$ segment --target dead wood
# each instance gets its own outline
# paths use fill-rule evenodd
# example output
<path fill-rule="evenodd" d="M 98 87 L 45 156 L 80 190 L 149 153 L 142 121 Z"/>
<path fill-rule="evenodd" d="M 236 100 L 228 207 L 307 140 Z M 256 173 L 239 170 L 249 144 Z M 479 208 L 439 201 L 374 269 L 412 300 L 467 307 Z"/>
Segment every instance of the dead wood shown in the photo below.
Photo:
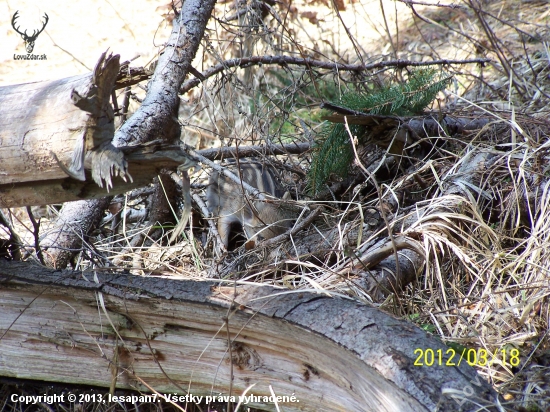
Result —
<path fill-rule="evenodd" d="M 439 221 L 443 226 L 450 213 L 459 216 L 465 215 L 464 204 L 467 200 L 479 197 L 481 201 L 491 201 L 483 187 L 484 176 L 500 162 L 503 167 L 511 161 L 494 151 L 484 152 L 471 151 L 464 156 L 459 166 L 453 172 L 446 175 L 442 187 L 442 191 L 434 200 L 434 206 L 427 212 L 423 210 L 393 218 L 394 243 L 387 236 L 387 229 L 375 208 L 363 210 L 364 218 L 346 222 L 336 222 L 330 214 L 324 214 L 325 223 L 318 219 L 307 232 L 299 233 L 294 230 L 275 239 L 260 243 L 257 250 L 224 260 L 223 265 L 213 268 L 217 276 L 225 277 L 244 270 L 250 271 L 265 269 L 264 262 L 281 262 L 281 255 L 286 257 L 277 267 L 288 267 L 289 262 L 296 265 L 330 261 L 331 255 L 342 250 L 347 257 L 338 265 L 331 267 L 331 271 L 317 281 L 329 284 L 334 280 L 348 279 L 365 291 L 375 300 L 379 301 L 391 294 L 398 294 L 408 285 L 416 279 L 426 262 L 426 256 L 416 228 L 418 224 L 429 219 L 432 225 L 437 226 Z M 521 206 L 518 211 L 523 219 L 535 214 L 545 192 L 546 180 L 538 181 L 535 186 L 541 189 L 533 196 L 527 195 L 518 202 L 515 198 L 510 202 Z M 273 243 L 287 237 L 293 238 L 273 250 Z M 438 199 L 450 198 L 438 206 Z M 397 263 L 395 258 L 394 247 L 397 251 Z M 299 219 L 295 226 L 302 226 Z M 533 176 L 533 183 L 538 180 Z M 440 212 L 446 217 L 439 217 Z"/>
<path fill-rule="evenodd" d="M 127 164 L 121 151 L 111 143 L 114 132 L 114 112 L 110 100 L 116 77 L 120 67 L 118 55 L 107 55 L 105 51 L 101 56 L 94 69 L 90 82 L 82 87 L 72 89 L 70 97 L 74 105 L 87 113 L 87 117 L 85 125 L 73 151 L 71 163 L 67 168 L 56 158 L 57 163 L 68 175 L 78 180 L 85 181 L 84 164 L 86 156 L 91 158 L 91 171 L 93 180 L 101 187 L 105 184 L 108 190 L 112 185 L 112 176 L 120 175 L 124 180 L 131 179 L 127 172 Z"/>
<path fill-rule="evenodd" d="M 299 402 L 280 403 L 286 410 L 423 411 L 436 410 L 476 410 L 481 404 L 491 408 L 496 399 L 495 391 L 464 361 L 458 364 L 459 354 L 452 360 L 457 366 L 413 366 L 418 357 L 416 349 L 442 351 L 444 362 L 449 359 L 449 348 L 413 325 L 353 301 L 305 292 L 288 293 L 271 287 L 139 277 L 102 271 L 79 273 L 53 270 L 18 262 L 0 262 L 0 303 L 4 309 L 0 322 L 0 375 L 15 378 L 75 383 L 109 387 L 113 379 L 112 368 L 117 372 L 116 387 L 148 391 L 152 388 L 162 393 L 190 393 L 195 395 L 228 394 L 232 375 L 232 395 L 238 396 L 253 383 L 249 394 L 269 396 L 271 387 L 280 397 L 294 395 Z M 272 409 L 274 405 L 258 402 L 250 405 Z"/>
<path fill-rule="evenodd" d="M 362 279 L 359 283 L 374 299 L 382 299 L 390 293 L 398 293 L 415 280 L 418 274 L 425 264 L 425 256 L 421 244 L 415 239 L 418 235 L 415 231 L 415 226 L 421 222 L 429 219 L 433 225 L 444 224 L 449 214 L 456 213 L 456 217 L 465 214 L 464 205 L 468 199 L 473 199 L 481 194 L 480 201 L 489 201 L 482 189 L 475 189 L 482 186 L 482 180 L 487 171 L 494 167 L 499 157 L 495 153 L 471 151 L 464 156 L 460 164 L 453 173 L 448 173 L 442 187 L 442 192 L 433 200 L 435 205 L 429 212 L 429 216 L 424 212 L 417 212 L 396 218 L 395 222 L 403 221 L 399 229 L 402 235 L 398 237 L 398 257 L 400 269 L 398 276 L 395 269 L 396 265 L 391 243 L 385 239 L 364 245 L 358 250 L 353 252 L 349 262 L 338 272 L 338 276 L 358 275 Z M 438 204 L 438 199 L 448 198 L 451 200 Z"/>
<path fill-rule="evenodd" d="M 401 154 L 404 147 L 412 145 L 416 141 L 424 139 L 433 139 L 439 137 L 457 136 L 461 137 L 474 130 L 480 130 L 493 120 L 486 117 L 477 118 L 457 117 L 443 114 L 439 115 L 429 114 L 422 116 L 404 116 L 369 114 L 352 110 L 329 103 L 324 103 L 320 106 L 338 113 L 323 117 L 333 123 L 360 125 L 368 127 L 368 136 L 383 148 L 387 148 L 391 143 L 395 139 L 401 149 L 395 150 L 391 153 Z"/>
<path fill-rule="evenodd" d="M 352 262 L 351 271 L 348 265 L 345 271 L 338 272 L 340 276 L 360 275 L 360 278 L 357 283 L 376 301 L 381 301 L 386 297 L 392 294 L 398 295 L 404 290 L 406 286 L 415 281 L 425 266 L 425 258 L 424 254 L 418 251 L 418 246 L 413 243 L 410 239 L 406 239 L 402 242 L 398 243 L 397 248 L 398 263 L 395 259 L 393 247 L 391 242 L 387 241 L 377 245 L 371 249 L 363 256 L 354 255 L 351 259 Z M 399 271 L 397 271 L 397 264 L 399 264 Z"/>
<path fill-rule="evenodd" d="M 40 246 L 44 261 L 49 266 L 59 268 L 66 268 L 75 253 L 81 250 L 82 244 L 86 242 L 88 233 L 91 228 L 97 227 L 103 216 L 103 212 L 108 206 L 110 201 L 110 197 L 104 197 L 87 201 L 67 202 L 64 206 L 65 212 L 58 217 L 55 229 L 46 232 L 40 240 Z M 86 213 L 82 213 L 83 209 Z"/>
<path fill-rule="evenodd" d="M 121 146 L 151 142 L 159 138 L 166 142 L 172 143 L 180 137 L 181 129 L 177 119 L 180 100 L 178 95 L 180 87 L 190 70 L 191 64 L 197 51 L 215 2 L 211 0 L 203 1 L 194 0 L 184 2 L 178 18 L 174 20 L 173 28 L 169 39 L 163 52 L 159 58 L 152 78 L 148 85 L 147 94 L 142 104 L 129 120 L 116 132 L 113 142 L 115 146 Z"/>
<path fill-rule="evenodd" d="M 86 181 L 82 182 L 68 177 L 56 164 L 50 163 L 50 169 L 43 168 L 40 174 L 35 172 L 34 177 L 27 179 L 21 174 L 19 175 L 22 180 L 15 180 L 11 175 L 13 169 L 3 169 L 7 173 L 0 175 L 0 207 L 14 207 L 30 205 L 43 205 L 70 201 L 103 197 L 109 194 L 119 194 L 135 188 L 148 185 L 155 176 L 164 168 L 176 168 L 180 165 L 193 161 L 178 146 L 158 143 L 150 146 L 145 145 L 119 148 L 123 152 L 128 163 L 128 170 L 134 181 L 125 181 L 118 177 L 113 178 L 113 187 L 108 193 L 106 188 L 102 188 L 92 181 L 90 172 L 86 171 Z M 6 168 L 5 163 L 0 166 Z M 58 177 L 53 177 L 55 173 Z"/>
<path fill-rule="evenodd" d="M 292 65 L 331 70 L 335 72 L 340 71 L 347 71 L 360 72 L 389 67 L 401 68 L 410 67 L 417 67 L 439 65 L 464 64 L 483 64 L 492 61 L 486 58 L 480 58 L 464 60 L 450 60 L 446 59 L 429 61 L 391 60 L 368 64 L 357 64 L 335 63 L 330 61 L 281 55 L 283 56 L 258 56 L 242 57 L 226 60 L 206 70 L 202 73 L 202 77 L 205 79 L 233 67 L 248 67 L 256 65 L 273 64 L 278 64 L 283 66 Z M 194 78 L 186 81 L 181 87 L 180 92 L 185 93 L 198 85 L 202 80 L 198 78 Z"/>
<path fill-rule="evenodd" d="M 263 157 L 263 156 L 274 155 L 302 154 L 311 149 L 311 143 L 290 143 L 292 144 L 278 145 L 255 146 L 223 147 L 199 150 L 195 152 L 209 160 L 220 160 L 234 158 Z"/>
<path fill-rule="evenodd" d="M 114 133 L 113 111 L 109 102 L 115 76 L 118 71 L 118 56 L 107 56 L 103 53 L 93 73 L 59 80 L 0 87 L 0 207 L 11 207 L 60 203 L 73 200 L 98 198 L 108 194 L 108 189 L 112 184 L 110 173 L 116 173 L 124 177 L 128 172 L 134 177 L 134 182 L 115 177 L 116 188 L 112 188 L 111 194 L 122 193 L 131 189 L 149 184 L 152 178 L 164 167 L 176 167 L 191 161 L 180 148 L 168 145 L 136 146 L 115 148 L 111 143 Z M 96 185 L 91 178 L 98 183 L 107 182 L 107 190 Z"/>
<path fill-rule="evenodd" d="M 65 202 L 70 200 L 95 198 L 106 194 L 89 182 L 83 155 L 92 162 L 91 175 L 96 182 L 116 183 L 116 193 L 122 193 L 132 188 L 148 184 L 161 168 L 180 166 L 184 171 L 196 163 L 178 148 L 175 154 L 164 153 L 171 160 L 164 159 L 160 167 L 151 164 L 149 158 L 144 165 L 137 162 L 139 178 L 133 175 L 134 181 L 126 185 L 118 181 L 111 182 L 111 173 L 120 174 L 122 178 L 133 171 L 123 148 L 139 157 L 135 145 L 149 144 L 160 137 L 163 142 L 171 143 L 180 137 L 180 126 L 176 119 L 179 106 L 178 90 L 189 69 L 215 2 L 187 1 L 174 25 L 172 33 L 163 55 L 159 59 L 156 72 L 149 84 L 146 99 L 133 116 L 114 134 L 113 110 L 109 101 L 119 67 L 118 58 L 102 56 L 93 74 L 58 81 L 7 87 L 0 94 L 0 106 L 9 108 L 7 119 L 0 127 L 5 134 L 0 134 L 0 190 L 2 207 Z M 83 209 L 77 215 L 85 221 L 92 220 L 89 207 L 82 205 Z M 75 215 L 73 210 L 65 217 L 61 211 L 59 230 Z M 30 95 L 35 101 L 30 110 L 19 104 Z M 15 129 L 15 133 L 4 132 L 4 124 Z M 145 147 L 141 154 L 152 153 L 151 148 Z M 22 147 L 14 156 L 10 151 Z M 75 234 L 74 243 L 82 239 Z M 4 141 L 8 136 L 11 140 L 5 146 Z M 41 122 L 47 125 L 45 134 Z M 37 169 L 41 172 L 37 179 Z M 60 104 L 53 104 L 57 99 Z"/>
<path fill-rule="evenodd" d="M 119 148 L 130 145 L 147 144 L 159 140 L 163 143 L 174 143 L 181 136 L 181 129 L 177 117 L 180 101 L 178 94 L 178 90 L 190 69 L 192 61 L 197 51 L 215 2 L 211 0 L 206 1 L 190 0 L 184 3 L 177 19 L 174 20 L 172 32 L 162 54 L 159 58 L 154 74 L 148 85 L 147 94 L 142 104 L 127 122 L 122 125 L 113 138 L 113 146 Z M 177 150 L 187 158 L 177 166 L 184 172 L 197 163 L 187 157 L 185 152 Z M 162 208 L 162 204 L 153 204 L 151 208 Z M 171 164 L 165 164 L 164 168 L 170 168 Z M 191 194 L 187 193 L 188 199 Z"/>
<path fill-rule="evenodd" d="M 0 185 L 14 183 L 60 179 L 69 176 L 83 182 L 86 178 L 84 171 L 85 163 L 95 182 L 101 186 L 105 183 L 110 188 L 112 174 L 119 174 L 123 177 L 127 175 L 126 165 L 122 153 L 110 144 L 114 131 L 114 113 L 109 101 L 116 76 L 119 68 L 118 55 L 107 55 L 103 53 L 91 74 L 53 81 L 0 87 Z"/>
<path fill-rule="evenodd" d="M 407 129 L 415 136 L 422 137 L 438 136 L 443 130 L 450 135 L 461 134 L 469 131 L 481 129 L 490 122 L 490 118 L 462 118 L 448 115 L 444 115 L 440 118 L 432 115 L 409 117 L 401 116 L 368 114 L 352 111 L 354 112 L 349 114 L 329 115 L 323 118 L 334 123 L 344 123 L 367 126 L 381 130 L 389 130 L 398 127 L 403 127 Z M 331 104 L 325 103 L 321 107 L 329 109 L 334 109 L 337 107 Z"/>
<path fill-rule="evenodd" d="M 153 73 L 153 71 L 146 69 L 142 67 L 130 67 L 130 61 L 126 61 L 120 64 L 120 69 L 115 82 L 114 90 L 117 90 L 131 86 L 150 79 Z"/>
<path fill-rule="evenodd" d="M 0 87 L 0 187 L 4 190 L 6 185 L 32 181 L 64 179 L 68 176 L 58 165 L 52 153 L 56 155 L 62 164 L 70 164 L 72 155 L 78 140 L 82 140 L 82 134 L 89 114 L 75 106 L 71 99 L 71 90 L 86 87 L 90 82 L 92 75 L 88 74 L 49 82 L 42 82 Z"/>

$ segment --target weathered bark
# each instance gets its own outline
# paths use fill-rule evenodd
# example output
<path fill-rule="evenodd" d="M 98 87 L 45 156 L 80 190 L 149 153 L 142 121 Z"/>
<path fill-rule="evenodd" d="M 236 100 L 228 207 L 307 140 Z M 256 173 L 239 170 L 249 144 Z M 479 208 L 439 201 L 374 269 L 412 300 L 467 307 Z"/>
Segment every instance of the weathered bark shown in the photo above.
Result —
<path fill-rule="evenodd" d="M 44 263 L 52 267 L 61 268 L 66 268 L 74 254 L 80 251 L 90 229 L 97 226 L 103 217 L 103 211 L 108 207 L 111 197 L 105 197 L 103 198 L 86 201 L 66 202 L 63 207 L 64 213 L 60 214 L 55 228 L 45 233 L 40 242 L 44 259 Z M 81 213 L 84 209 L 87 213 Z"/>
<path fill-rule="evenodd" d="M 311 149 L 311 143 L 290 143 L 292 144 L 280 145 L 253 146 L 225 147 L 206 149 L 196 151 L 196 153 L 210 160 L 218 160 L 236 158 L 258 157 L 272 155 L 297 154 L 301 154 Z"/>
<path fill-rule="evenodd" d="M 103 53 L 91 74 L 50 82 L 41 82 L 10 86 L 0 88 L 0 184 L 26 182 L 34 180 L 48 180 L 64 178 L 70 176 L 77 180 L 84 181 L 86 177 L 84 172 L 85 160 L 95 182 L 102 187 L 104 181 L 107 187 L 111 186 L 111 175 L 115 173 L 125 176 L 127 167 L 122 154 L 110 144 L 114 133 L 114 113 L 109 101 L 119 68 L 119 55 L 107 55 Z"/>
<path fill-rule="evenodd" d="M 116 90 L 129 87 L 151 78 L 152 72 L 142 67 L 129 67 L 130 61 L 125 62 L 121 63 L 120 70 L 116 80 L 114 89 Z"/>
<path fill-rule="evenodd" d="M 385 239 L 385 244 L 378 244 L 361 256 L 355 255 L 351 265 L 347 266 L 345 270 L 339 272 L 339 275 L 347 275 L 358 274 L 361 278 L 358 283 L 361 286 L 368 292 L 371 297 L 377 301 L 381 301 L 391 294 L 399 294 L 407 285 L 416 280 L 418 275 L 425 266 L 425 258 L 423 253 L 419 253 L 414 247 L 413 241 L 409 239 L 405 239 L 396 245 L 399 268 L 398 272 L 392 244 L 390 240 Z M 379 258 L 383 258 L 378 263 L 376 259 L 369 260 L 373 256 Z"/>
<path fill-rule="evenodd" d="M 130 119 L 118 130 L 113 139 L 113 146 L 118 147 L 147 143 L 159 139 L 163 142 L 174 143 L 180 136 L 181 130 L 177 118 L 179 103 L 179 89 L 185 78 L 191 66 L 191 62 L 195 56 L 204 32 L 207 22 L 210 17 L 215 1 L 188 0 L 184 3 L 178 18 L 174 20 L 173 30 L 164 50 L 158 61 L 154 75 L 149 83 L 146 97 L 143 103 Z M 80 213 L 90 213 L 89 208 L 84 207 Z M 159 204 L 152 207 L 159 208 Z M 188 161 L 189 166 L 193 163 Z"/>
<path fill-rule="evenodd" d="M 321 107 L 341 113 L 323 117 L 333 123 L 362 125 L 367 127 L 370 138 L 381 147 L 385 148 L 394 140 L 401 143 L 400 147 L 402 148 L 416 140 L 433 138 L 439 136 L 460 136 L 474 130 L 480 130 L 490 122 L 490 118 L 462 118 L 445 115 L 440 118 L 434 115 L 418 116 L 405 116 L 368 114 L 341 107 L 328 103 L 323 103 Z"/>
<path fill-rule="evenodd" d="M 89 114 L 74 105 L 70 97 L 72 90 L 84 87 L 90 82 L 91 74 L 87 74 L 48 82 L 40 82 L 0 87 L 0 193 L 10 184 L 48 180 L 64 179 L 68 176 L 58 165 L 51 153 L 55 153 L 61 163 L 69 164 L 78 140 L 82 138 L 82 132 Z"/>
<path fill-rule="evenodd" d="M 115 135 L 114 142 L 115 146 L 148 142 L 160 138 L 166 141 L 171 141 L 180 137 L 180 127 L 176 119 L 179 106 L 179 89 L 190 69 L 191 63 L 195 56 L 214 5 L 215 0 L 187 0 L 183 4 L 180 14 L 174 21 L 173 29 L 163 53 L 159 58 L 154 74 L 148 85 L 147 95 L 141 106 L 134 114 L 129 121 L 124 124 Z"/>
<path fill-rule="evenodd" d="M 488 405 L 490 411 L 497 395 L 465 361 L 458 364 L 459 354 L 453 360 L 457 366 L 413 366 L 419 356 L 415 349 L 442 351 L 444 362 L 449 359 L 449 348 L 413 325 L 353 301 L 305 292 L 285 293 L 276 288 L 188 281 L 111 274 L 104 272 L 77 274 L 67 271 L 62 272 L 22 263 L 0 262 L 0 305 L 4 308 L 0 321 L 0 375 L 16 378 L 76 383 L 108 387 L 116 374 L 116 387 L 149 391 L 151 387 L 162 393 L 187 393 L 203 395 L 232 392 L 236 397 L 252 384 L 249 394 L 269 396 L 271 387 L 277 395 L 294 395 L 299 402 L 279 403 L 288 411 L 348 410 L 353 411 L 402 411 L 453 410 L 476 410 L 481 405 Z M 248 406 L 261 406 L 273 409 L 274 405 L 259 402 Z"/>
<path fill-rule="evenodd" d="M 40 180 L 40 177 L 50 177 L 61 170 L 57 164 L 50 164 L 51 168 L 45 168 L 31 180 L 10 183 L 0 184 L 0 207 L 5 208 L 32 205 L 42 205 L 87 199 L 91 199 L 123 193 L 130 190 L 150 184 L 153 178 L 164 168 L 176 168 L 181 165 L 192 162 L 187 154 L 178 146 L 166 144 L 159 144 L 150 146 L 123 147 L 119 149 L 125 154 L 125 158 L 128 163 L 128 170 L 134 181 L 125 181 L 118 177 L 113 178 L 114 187 L 108 192 L 106 188 L 102 188 L 92 181 L 90 172 L 86 171 L 86 181 L 81 181 L 70 178 L 64 173 L 62 177 L 45 180 Z M 12 173 L 10 168 L 4 177 Z M 44 149 L 40 154 L 45 155 Z"/>

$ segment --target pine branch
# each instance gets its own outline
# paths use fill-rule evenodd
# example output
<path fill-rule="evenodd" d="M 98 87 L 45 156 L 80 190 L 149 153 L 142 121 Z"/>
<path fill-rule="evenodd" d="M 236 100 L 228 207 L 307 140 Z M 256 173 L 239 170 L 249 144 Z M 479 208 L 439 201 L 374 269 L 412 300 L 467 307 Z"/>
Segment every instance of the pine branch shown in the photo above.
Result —
<path fill-rule="evenodd" d="M 411 71 L 407 82 L 400 84 L 386 86 L 375 92 L 354 91 L 343 94 L 338 102 L 324 102 L 321 107 L 338 113 L 337 118 L 344 116 L 354 116 L 360 119 L 367 116 L 393 118 L 408 117 L 420 114 L 451 81 L 452 77 L 432 68 Z M 312 163 L 308 176 L 308 190 L 313 194 L 321 190 L 332 174 L 345 178 L 353 159 L 353 153 L 348 133 L 342 124 L 330 124 L 323 131 L 312 156 Z M 368 134 L 369 128 L 364 125 L 350 124 L 350 131 L 362 141 Z"/>

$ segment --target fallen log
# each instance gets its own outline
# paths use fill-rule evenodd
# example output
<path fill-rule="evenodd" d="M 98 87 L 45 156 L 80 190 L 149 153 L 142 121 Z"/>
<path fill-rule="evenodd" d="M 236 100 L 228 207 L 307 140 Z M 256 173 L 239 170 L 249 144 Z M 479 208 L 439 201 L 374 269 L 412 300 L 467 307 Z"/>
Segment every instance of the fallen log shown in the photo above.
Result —
<path fill-rule="evenodd" d="M 54 270 L 21 262 L 0 262 L 0 306 L 4 309 L 0 321 L 0 376 L 56 382 L 131 389 L 197 395 L 225 394 L 237 397 L 245 392 L 260 397 L 247 405 L 273 409 L 275 404 L 263 401 L 261 397 L 274 395 L 287 396 L 279 405 L 290 411 L 346 410 L 361 411 L 385 411 L 472 410 L 484 404 L 490 411 L 497 397 L 494 391 L 459 354 L 449 358 L 452 350 L 414 325 L 352 300 L 302 291 L 291 292 L 271 287 L 206 281 L 185 281 L 156 277 L 140 277 L 100 270 L 81 273 Z M 442 361 L 426 367 L 420 352 L 442 353 Z"/>
<path fill-rule="evenodd" d="M 112 143 L 114 132 L 114 113 L 109 100 L 119 71 L 119 56 L 103 53 L 92 73 L 53 81 L 39 82 L 0 87 L 0 207 L 39 205 L 100 197 L 107 195 L 115 179 L 116 187 L 110 194 L 123 193 L 131 189 L 149 184 L 162 168 L 197 164 L 177 146 L 166 144 L 162 145 L 151 142 L 140 145 L 114 147 Z"/>
<path fill-rule="evenodd" d="M 104 187 L 99 187 L 91 178 L 90 170 L 85 170 L 86 180 L 82 181 L 74 179 L 64 174 L 50 179 L 40 180 L 41 176 L 49 175 L 50 172 L 36 173 L 33 179 L 16 181 L 10 178 L 11 182 L 7 182 L 0 179 L 0 207 L 5 208 L 36 205 L 41 205 L 78 200 L 99 198 L 109 195 L 120 194 L 138 187 L 146 186 L 163 168 L 175 168 L 190 161 L 189 157 L 178 145 L 158 144 L 147 146 L 124 147 L 118 148 L 125 156 L 128 166 L 128 171 L 132 177 L 132 181 L 128 180 L 124 181 L 120 176 L 112 177 L 113 186 L 109 191 Z M 53 169 L 61 170 L 58 166 L 50 163 L 50 170 L 53 175 Z M 11 173 L 11 169 L 7 169 L 7 174 Z"/>

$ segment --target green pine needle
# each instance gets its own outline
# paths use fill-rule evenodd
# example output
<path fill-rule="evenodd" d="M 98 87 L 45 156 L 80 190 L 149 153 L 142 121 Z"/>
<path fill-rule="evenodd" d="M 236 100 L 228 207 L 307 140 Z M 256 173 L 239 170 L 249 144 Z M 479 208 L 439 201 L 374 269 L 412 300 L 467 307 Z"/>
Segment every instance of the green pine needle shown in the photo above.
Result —
<path fill-rule="evenodd" d="M 344 94 L 335 104 L 339 106 L 370 114 L 385 115 L 410 116 L 421 114 L 431 103 L 440 91 L 444 90 L 450 83 L 453 77 L 432 68 L 410 71 L 408 81 L 402 84 L 389 85 L 375 92 L 354 91 Z M 308 191 L 313 195 L 319 192 L 333 173 L 342 178 L 346 176 L 354 158 L 353 149 L 350 144 L 350 137 L 343 124 L 327 124 L 322 132 L 313 153 L 311 166 L 308 176 Z M 351 134 L 360 138 L 369 134 L 366 126 L 350 125 Z"/>

